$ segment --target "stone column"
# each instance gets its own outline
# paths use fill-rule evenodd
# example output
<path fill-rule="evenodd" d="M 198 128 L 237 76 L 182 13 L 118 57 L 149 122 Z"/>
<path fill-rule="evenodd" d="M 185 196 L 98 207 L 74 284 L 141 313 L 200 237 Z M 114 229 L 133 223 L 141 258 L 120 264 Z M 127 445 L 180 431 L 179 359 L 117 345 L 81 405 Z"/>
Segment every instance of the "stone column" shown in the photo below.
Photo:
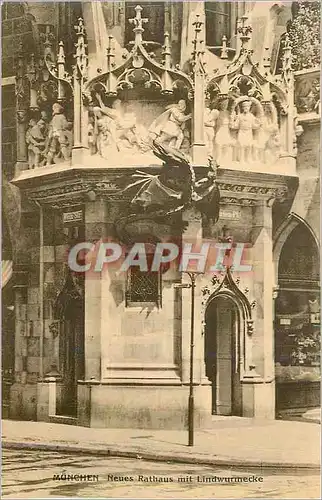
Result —
<path fill-rule="evenodd" d="M 101 380 L 101 317 L 103 316 L 102 285 L 102 278 L 101 273 L 89 271 L 85 273 L 85 336 L 84 340 L 85 344 L 85 380 L 95 379 L 96 380 Z M 106 236 L 107 204 L 102 198 L 94 201 L 87 201 L 85 207 L 85 235 L 87 243 L 97 241 Z"/>
<path fill-rule="evenodd" d="M 17 112 L 17 155 L 16 172 L 18 175 L 20 171 L 27 169 L 28 163 L 28 159 L 26 139 L 27 119 L 27 109 L 18 109 Z"/>
<path fill-rule="evenodd" d="M 262 377 L 259 379 L 254 379 L 254 416 L 273 418 L 275 417 L 274 360 L 274 341 L 273 318 L 273 295 L 274 277 L 273 260 L 272 237 L 272 204 L 262 200 L 259 205 L 255 207 L 254 214 L 253 228 L 258 235 L 254 243 L 252 252 L 253 258 L 252 262 L 253 266 L 253 295 L 256 302 L 256 306 L 253 312 L 254 318 L 254 332 L 252 340 L 252 360 L 255 366 L 256 372 Z"/>

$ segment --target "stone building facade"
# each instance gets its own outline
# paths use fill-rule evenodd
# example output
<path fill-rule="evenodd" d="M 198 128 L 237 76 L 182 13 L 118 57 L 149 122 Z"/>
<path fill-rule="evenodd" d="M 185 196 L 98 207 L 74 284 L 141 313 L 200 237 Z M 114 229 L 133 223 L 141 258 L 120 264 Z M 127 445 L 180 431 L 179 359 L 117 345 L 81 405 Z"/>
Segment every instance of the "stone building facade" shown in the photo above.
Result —
<path fill-rule="evenodd" d="M 5 260 L 13 263 L 13 274 L 3 288 L 4 330 L 4 410 L 10 418 L 68 423 L 96 427 L 184 428 L 186 424 L 190 375 L 191 291 L 189 277 L 172 264 L 158 271 L 133 268 L 123 273 L 112 267 L 97 272 L 73 272 L 68 264 L 68 253 L 77 243 L 120 242 L 127 255 L 134 242 L 154 248 L 157 242 L 200 245 L 204 242 L 227 244 L 225 267 L 196 276 L 193 326 L 195 330 L 194 361 L 195 426 L 207 426 L 213 414 L 271 418 L 319 405 L 319 155 L 320 111 L 318 99 L 319 67 L 292 71 L 292 48 L 287 30 L 298 9 L 294 2 L 141 2 L 100 2 L 4 3 L 2 7 L 3 63 L 3 227 Z M 230 263 L 244 244 L 243 267 L 235 268 Z"/>

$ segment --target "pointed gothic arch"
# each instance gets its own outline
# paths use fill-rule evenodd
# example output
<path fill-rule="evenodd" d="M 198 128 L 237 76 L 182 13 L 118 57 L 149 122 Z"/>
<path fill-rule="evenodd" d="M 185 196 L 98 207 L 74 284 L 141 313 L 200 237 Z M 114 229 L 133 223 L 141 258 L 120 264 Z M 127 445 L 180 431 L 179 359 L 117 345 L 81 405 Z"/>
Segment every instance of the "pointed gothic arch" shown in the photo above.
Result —
<path fill-rule="evenodd" d="M 254 330 L 253 326 L 252 309 L 255 304 L 250 302 L 247 296 L 248 290 L 242 291 L 239 286 L 239 278 L 233 279 L 230 268 L 228 268 L 221 282 L 216 275 L 212 280 L 211 286 L 207 286 L 202 289 L 203 296 L 204 316 L 205 366 L 206 375 L 212 384 L 212 413 L 226 415 L 243 415 L 243 393 L 242 384 L 245 379 L 256 377 L 255 367 L 252 360 L 252 335 Z"/>
<path fill-rule="evenodd" d="M 85 373 L 85 356 L 84 333 L 85 314 L 84 295 L 84 282 L 82 275 L 74 275 L 69 271 L 67 275 L 62 289 L 58 295 L 54 307 L 55 317 L 59 319 L 59 333 L 56 340 L 57 344 L 58 358 L 58 370 L 61 377 L 61 387 L 60 396 L 57 407 L 57 414 L 74 417 L 77 415 L 78 393 L 78 381 L 84 379 Z"/>
<path fill-rule="evenodd" d="M 282 223 L 277 230 L 275 236 L 273 246 L 273 258 L 275 274 L 275 284 L 278 285 L 278 271 L 280 258 L 283 247 L 286 242 L 295 228 L 301 224 L 303 228 L 305 228 L 311 236 L 318 250 L 320 246 L 319 241 L 316 235 L 311 227 L 305 220 L 295 213 L 290 213 L 286 219 Z"/>
<path fill-rule="evenodd" d="M 228 297 L 233 301 L 241 313 L 244 320 L 247 326 L 247 332 L 250 336 L 253 332 L 253 328 L 252 309 L 256 302 L 250 302 L 245 292 L 244 294 L 239 287 L 239 278 L 233 279 L 230 267 L 227 267 L 225 275 L 221 282 L 216 275 L 215 275 L 211 281 L 211 286 L 206 286 L 202 288 L 204 312 L 212 300 L 214 300 L 219 295 Z"/>
<path fill-rule="evenodd" d="M 290 410 L 313 407 L 319 405 L 320 390 L 319 386 L 320 378 L 320 320 L 319 249 L 317 239 L 309 225 L 295 214 L 291 214 L 278 230 L 273 251 L 277 286 L 275 296 L 274 333 L 275 341 L 275 359 L 276 403 L 277 412 L 282 414 Z"/>
<path fill-rule="evenodd" d="M 255 305 L 255 301 L 250 301 L 247 296 L 248 291 L 246 288 L 245 293 L 239 288 L 239 277 L 234 280 L 229 266 L 221 282 L 216 275 L 213 278 L 210 286 L 206 286 L 202 288 L 203 325 L 203 329 L 205 332 L 206 313 L 208 308 L 215 299 L 220 298 L 229 299 L 237 310 L 236 318 L 238 322 L 238 331 L 240 350 L 240 365 L 242 369 L 240 374 L 241 378 L 245 376 L 255 375 L 255 366 L 252 359 L 252 338 L 254 331 L 254 321 L 252 315 L 252 310 Z"/>

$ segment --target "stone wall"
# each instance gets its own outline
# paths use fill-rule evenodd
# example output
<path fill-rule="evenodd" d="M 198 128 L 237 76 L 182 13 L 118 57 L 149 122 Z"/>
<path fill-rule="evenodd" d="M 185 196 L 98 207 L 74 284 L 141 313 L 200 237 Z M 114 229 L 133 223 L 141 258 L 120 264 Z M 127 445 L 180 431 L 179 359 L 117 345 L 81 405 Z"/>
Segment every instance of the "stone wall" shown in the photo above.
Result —
<path fill-rule="evenodd" d="M 14 166 L 16 159 L 16 109 L 15 86 L 14 84 L 10 85 L 6 85 L 2 86 L 2 171 L 6 179 L 9 180 L 13 177 L 14 171 Z"/>
<path fill-rule="evenodd" d="M 6 2 L 2 4 L 2 77 L 14 76 L 16 71 L 15 66 L 19 50 L 21 45 L 26 52 L 32 52 L 34 49 L 34 43 L 31 18 L 30 20 L 26 14 L 23 4 L 14 2 Z"/>

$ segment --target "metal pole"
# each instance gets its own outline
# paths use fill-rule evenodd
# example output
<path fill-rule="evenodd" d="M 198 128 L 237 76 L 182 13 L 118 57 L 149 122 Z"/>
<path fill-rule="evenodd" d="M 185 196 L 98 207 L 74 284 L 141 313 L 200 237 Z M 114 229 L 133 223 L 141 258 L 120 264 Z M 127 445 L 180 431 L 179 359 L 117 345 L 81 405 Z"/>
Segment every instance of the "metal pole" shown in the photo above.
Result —
<path fill-rule="evenodd" d="M 194 365 L 194 329 L 195 289 L 195 275 L 192 273 L 188 273 L 190 277 L 191 281 L 191 325 L 190 348 L 190 373 L 189 390 L 188 413 L 188 445 L 193 447 L 194 443 L 194 387 L 193 383 Z"/>

